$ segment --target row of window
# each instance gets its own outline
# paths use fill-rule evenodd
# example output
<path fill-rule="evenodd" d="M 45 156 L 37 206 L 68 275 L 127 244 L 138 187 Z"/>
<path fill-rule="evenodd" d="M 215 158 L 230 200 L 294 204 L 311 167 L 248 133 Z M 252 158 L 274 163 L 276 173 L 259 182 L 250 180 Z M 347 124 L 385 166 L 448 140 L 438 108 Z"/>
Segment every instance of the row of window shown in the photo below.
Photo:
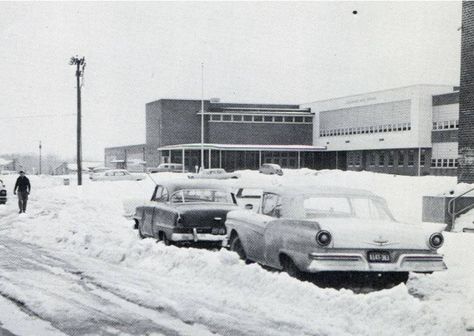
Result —
<path fill-rule="evenodd" d="M 342 128 L 338 129 L 322 130 L 320 132 L 320 137 L 335 136 L 348 135 L 359 134 L 363 134 L 380 133 L 402 131 L 407 131 L 411 130 L 411 123 L 400 123 L 396 124 L 389 124 L 373 126 L 358 127 Z"/>
<path fill-rule="evenodd" d="M 406 156 L 404 151 L 398 151 L 397 156 L 394 151 L 389 151 L 387 152 L 369 153 L 367 157 L 367 164 L 372 167 L 376 166 L 383 167 L 387 166 L 391 167 L 395 166 L 395 155 L 397 159 L 396 165 L 400 167 L 408 166 L 409 167 L 413 167 L 415 163 L 415 159 L 416 153 L 413 151 L 408 151 Z M 458 168 L 458 159 L 450 158 L 452 159 L 444 158 L 433 158 L 431 161 L 431 168 Z M 351 153 L 348 153 L 347 162 L 349 167 L 360 167 L 362 164 L 362 153 L 358 152 Z M 422 151 L 420 157 L 420 166 L 424 168 L 426 158 L 424 150 Z"/>
<path fill-rule="evenodd" d="M 431 161 L 431 167 L 434 168 L 457 168 L 458 166 L 458 159 L 437 159 L 433 158 Z"/>
<path fill-rule="evenodd" d="M 366 160 L 368 165 L 372 167 L 376 166 L 383 167 L 387 166 L 391 167 L 395 166 L 395 152 L 391 151 L 385 152 L 382 151 L 377 153 L 373 152 L 369 153 Z M 398 151 L 397 155 L 397 166 L 402 167 L 406 166 L 413 167 L 415 163 L 415 152 L 410 150 L 406 156 L 404 151 Z M 347 163 L 349 167 L 360 167 L 362 164 L 362 153 L 358 152 L 348 153 Z M 424 151 L 422 151 L 420 157 L 420 166 L 425 166 L 426 156 Z"/>
<path fill-rule="evenodd" d="M 459 127 L 459 121 L 457 118 L 456 120 L 440 121 L 433 122 L 433 130 L 437 130 L 454 129 L 458 129 Z"/>
<path fill-rule="evenodd" d="M 277 116 L 255 115 L 219 114 L 211 114 L 210 120 L 214 122 L 252 122 L 275 123 L 297 123 L 312 124 L 312 117 L 294 116 Z"/>

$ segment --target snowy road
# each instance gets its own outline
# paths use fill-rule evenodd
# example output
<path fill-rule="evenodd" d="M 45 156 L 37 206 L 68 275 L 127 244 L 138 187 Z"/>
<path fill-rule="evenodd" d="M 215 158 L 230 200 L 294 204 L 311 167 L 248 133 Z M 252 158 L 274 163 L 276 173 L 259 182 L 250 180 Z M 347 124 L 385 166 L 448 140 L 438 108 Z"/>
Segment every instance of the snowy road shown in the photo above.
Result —
<path fill-rule="evenodd" d="M 98 334 L 103 335 L 139 335 L 156 333 L 158 335 L 212 335 L 206 328 L 186 323 L 164 311 L 160 306 L 146 307 L 130 298 L 125 298 L 110 288 L 104 287 L 102 277 L 114 277 L 109 265 L 105 267 L 101 261 L 79 259 L 75 256 L 56 252 L 54 256 L 39 247 L 2 237 L 0 241 L 2 248 L 0 263 L 0 280 L 1 286 L 0 295 L 12 301 L 28 314 L 50 322 L 53 327 L 67 334 L 84 335 Z M 134 281 L 140 281 L 139 277 L 135 277 Z M 106 268 L 107 272 L 98 272 Z"/>
<path fill-rule="evenodd" d="M 408 282 L 391 289 L 365 294 L 356 294 L 349 290 L 324 289 L 292 278 L 283 273 L 268 272 L 257 265 L 245 265 L 234 253 L 169 247 L 150 239 L 140 240 L 131 228 L 131 222 L 123 218 L 122 200 L 129 197 L 148 197 L 151 187 L 145 183 L 87 183 L 81 188 L 62 185 L 56 178 L 32 178 L 35 187 L 26 217 L 17 215 L 14 201 L 0 208 L 0 336 L 3 328 L 16 335 L 252 335 L 272 336 L 347 335 L 474 335 L 474 235 L 447 234 L 445 249 L 448 271 L 426 276 L 412 274 Z M 377 193 L 387 197 L 397 216 L 418 216 L 416 204 L 420 195 L 453 184 L 448 178 L 409 178 L 360 173 L 333 173 L 329 176 L 311 177 L 303 175 L 305 181 L 329 180 L 334 183 L 372 186 Z M 262 178 L 257 173 L 243 178 Z M 393 193 L 394 188 L 411 192 Z"/>

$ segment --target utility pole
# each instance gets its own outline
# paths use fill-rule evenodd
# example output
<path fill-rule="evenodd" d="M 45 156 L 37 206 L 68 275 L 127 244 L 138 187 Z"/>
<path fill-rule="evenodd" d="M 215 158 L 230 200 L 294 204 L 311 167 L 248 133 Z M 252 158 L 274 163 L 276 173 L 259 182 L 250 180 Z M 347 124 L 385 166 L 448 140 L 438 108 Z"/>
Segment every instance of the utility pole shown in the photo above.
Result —
<path fill-rule="evenodd" d="M 205 169 L 204 168 L 204 63 L 201 63 L 201 170 Z"/>
<path fill-rule="evenodd" d="M 43 174 L 42 173 L 42 144 L 40 139 L 39 144 L 39 175 Z"/>
<path fill-rule="evenodd" d="M 80 78 L 83 77 L 84 71 L 86 65 L 85 61 L 85 57 L 80 58 L 77 56 L 71 57 L 70 61 L 70 65 L 76 65 L 76 70 L 77 92 L 77 157 L 76 155 L 77 161 L 77 169 L 78 185 L 82 185 L 82 153 L 81 130 L 81 88 L 82 86 Z"/>

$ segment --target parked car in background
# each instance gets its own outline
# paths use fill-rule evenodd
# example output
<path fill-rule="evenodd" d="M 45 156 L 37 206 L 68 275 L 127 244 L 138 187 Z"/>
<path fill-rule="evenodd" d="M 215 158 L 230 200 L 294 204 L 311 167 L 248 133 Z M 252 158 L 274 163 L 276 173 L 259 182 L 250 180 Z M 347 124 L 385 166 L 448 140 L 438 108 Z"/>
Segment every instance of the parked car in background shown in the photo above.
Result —
<path fill-rule="evenodd" d="M 220 247 L 226 238 L 225 220 L 228 212 L 238 208 L 234 194 L 224 187 L 208 181 L 185 181 L 173 181 L 156 185 L 150 202 L 137 207 L 134 216 L 135 226 L 141 238 L 152 237 L 163 242 L 167 245 L 174 244 L 180 245 L 203 244 Z"/>
<path fill-rule="evenodd" d="M 111 168 L 105 167 L 96 167 L 92 169 L 91 168 L 90 173 L 102 173 L 106 171 L 111 170 Z"/>
<path fill-rule="evenodd" d="M 341 188 L 308 186 L 304 187 L 284 187 L 264 188 L 258 213 L 245 210 L 232 211 L 228 214 L 226 223 L 230 249 L 238 253 L 242 259 L 254 261 L 271 268 L 283 270 L 296 277 L 309 273 L 332 272 L 364 272 L 393 278 L 397 281 L 406 281 L 409 272 L 429 273 L 447 269 L 442 256 L 436 252 L 444 242 L 442 232 L 446 226 L 434 224 L 430 226 L 407 224 L 395 221 L 386 204 L 385 200 L 367 191 Z"/>
<path fill-rule="evenodd" d="M 236 173 L 229 173 L 224 170 L 225 169 L 218 168 L 214 168 L 212 169 L 204 169 L 199 172 L 200 173 L 190 174 L 189 173 L 188 178 L 193 179 L 193 178 L 198 179 L 228 179 L 233 178 L 231 179 L 236 179 L 240 177 L 240 174 Z"/>
<path fill-rule="evenodd" d="M 178 172 L 176 173 L 188 172 L 185 170 L 183 170 L 183 166 L 182 164 L 170 163 L 164 163 L 162 164 L 161 164 L 157 167 L 153 168 L 153 167 L 148 168 L 147 171 L 150 173 L 169 172 Z"/>
<path fill-rule="evenodd" d="M 119 169 L 115 169 L 111 170 L 108 170 L 104 172 L 98 173 L 94 173 L 90 175 L 90 179 L 93 181 L 122 181 L 126 180 L 135 181 L 139 181 L 144 179 L 147 177 L 143 174 L 130 174 L 127 170 Z"/>
<path fill-rule="evenodd" d="M 5 204 L 7 201 L 7 191 L 5 186 L 2 180 L 0 180 L 0 204 Z"/>
<path fill-rule="evenodd" d="M 280 166 L 276 164 L 271 164 L 267 163 L 269 164 L 262 164 L 260 168 L 259 169 L 259 173 L 273 175 L 275 174 L 281 176 L 283 175 L 283 172 Z"/>

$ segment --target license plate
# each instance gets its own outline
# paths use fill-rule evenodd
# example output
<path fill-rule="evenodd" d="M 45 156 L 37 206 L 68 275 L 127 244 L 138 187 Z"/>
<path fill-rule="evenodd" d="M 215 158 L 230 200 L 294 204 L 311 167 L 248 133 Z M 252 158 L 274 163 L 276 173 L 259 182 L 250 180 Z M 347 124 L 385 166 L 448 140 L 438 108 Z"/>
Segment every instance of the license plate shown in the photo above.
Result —
<path fill-rule="evenodd" d="M 369 262 L 377 262 L 384 263 L 389 262 L 391 261 L 390 254 L 388 251 L 369 251 L 368 254 L 368 258 Z"/>

